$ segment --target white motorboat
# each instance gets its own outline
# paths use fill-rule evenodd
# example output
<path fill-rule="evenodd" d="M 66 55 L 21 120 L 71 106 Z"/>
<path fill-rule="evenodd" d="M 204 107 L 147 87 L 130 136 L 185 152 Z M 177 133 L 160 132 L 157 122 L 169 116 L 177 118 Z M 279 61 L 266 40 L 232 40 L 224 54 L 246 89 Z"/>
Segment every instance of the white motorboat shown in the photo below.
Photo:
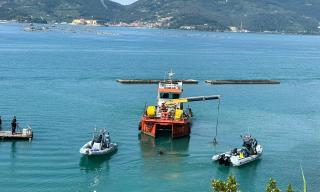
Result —
<path fill-rule="evenodd" d="M 243 140 L 243 144 L 242 148 L 238 149 L 236 148 L 230 151 L 221 154 L 215 155 L 212 158 L 213 161 L 218 161 L 220 165 L 221 164 L 227 166 L 240 166 L 256 160 L 260 158 L 262 154 L 263 150 L 262 146 L 257 144 L 257 140 L 249 135 L 248 135 L 241 137 Z"/>
<path fill-rule="evenodd" d="M 80 148 L 80 153 L 83 155 L 94 156 L 112 154 L 116 151 L 118 146 L 116 143 L 112 143 L 111 140 L 109 133 L 109 132 L 106 131 L 106 129 L 104 129 L 99 132 L 100 133 L 95 132 L 92 140 L 88 142 Z"/>

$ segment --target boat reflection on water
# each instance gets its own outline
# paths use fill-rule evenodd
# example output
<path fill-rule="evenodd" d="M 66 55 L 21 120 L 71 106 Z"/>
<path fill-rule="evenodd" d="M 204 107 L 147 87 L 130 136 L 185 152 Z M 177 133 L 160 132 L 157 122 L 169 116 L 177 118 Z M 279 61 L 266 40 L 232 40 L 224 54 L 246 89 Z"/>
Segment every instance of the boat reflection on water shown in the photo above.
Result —
<path fill-rule="evenodd" d="M 87 181 L 84 187 L 84 189 L 89 189 L 86 191 L 96 191 L 96 189 L 101 183 L 105 182 L 105 174 L 108 174 L 109 166 L 109 160 L 112 158 L 109 156 L 82 156 L 79 163 L 80 169 L 85 172 L 88 176 Z"/>
<path fill-rule="evenodd" d="M 109 155 L 106 155 L 102 156 L 82 156 L 79 163 L 80 169 L 88 171 L 92 171 L 105 169 L 109 169 L 109 161 L 111 158 L 111 156 Z"/>
<path fill-rule="evenodd" d="M 190 137 L 175 138 L 174 140 L 171 136 L 166 137 L 162 137 L 154 138 L 150 136 L 146 135 L 142 133 L 139 136 L 143 165 L 144 174 L 146 178 L 153 178 L 155 177 L 165 181 L 171 181 L 169 182 L 178 181 L 183 175 L 182 170 L 186 170 L 185 169 L 186 164 L 182 163 L 189 155 L 189 145 Z"/>
<path fill-rule="evenodd" d="M 142 133 L 138 135 L 139 141 L 140 139 L 140 144 L 143 156 L 146 157 L 151 157 L 157 155 L 168 155 L 179 156 L 183 157 L 184 156 L 188 156 L 188 152 L 190 137 L 186 137 L 175 139 L 174 139 L 170 137 L 160 137 L 155 139 L 155 138 L 149 136 Z"/>
<path fill-rule="evenodd" d="M 14 160 L 16 157 L 16 141 L 13 141 L 11 144 L 11 160 Z M 15 161 L 10 161 L 13 162 Z"/>

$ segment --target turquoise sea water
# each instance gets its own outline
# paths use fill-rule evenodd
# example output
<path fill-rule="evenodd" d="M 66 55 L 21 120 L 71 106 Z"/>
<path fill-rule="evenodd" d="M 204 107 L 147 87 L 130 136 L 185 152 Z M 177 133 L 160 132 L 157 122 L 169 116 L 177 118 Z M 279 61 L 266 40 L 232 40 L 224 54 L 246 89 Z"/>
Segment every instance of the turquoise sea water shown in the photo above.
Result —
<path fill-rule="evenodd" d="M 290 181 L 296 189 L 302 189 L 301 165 L 304 170 L 310 192 L 320 191 L 320 88 L 320 36 L 308 36 L 193 32 L 170 30 L 113 28 L 96 28 L 75 33 L 67 32 L 28 33 L 23 31 L 22 25 L 12 24 L 0 25 L 0 114 L 6 121 L 2 129 L 7 129 L 11 116 L 16 115 L 20 125 L 30 124 L 34 131 L 34 139 L 31 143 L 25 142 L 0 142 L 0 191 L 163 191 L 181 191 L 185 192 L 210 191 L 210 181 L 214 178 L 224 179 L 229 175 L 234 174 L 241 185 L 242 191 L 253 192 L 263 191 L 269 177 L 274 177 L 283 189 Z M 119 78 L 162 78 L 171 67 L 179 79 L 190 78 L 202 81 L 208 79 L 281 79 L 281 85 L 233 85 L 213 86 L 202 83 L 198 85 L 184 85 L 184 96 L 191 96 L 221 94 L 222 98 L 218 145 L 214 147 L 211 143 L 214 133 L 217 102 L 191 103 L 195 116 L 191 137 L 172 141 L 166 138 L 156 140 L 143 136 L 139 136 L 138 127 L 139 119 L 145 104 L 155 104 L 157 85 L 121 85 L 114 81 Z M 264 147 L 264 153 L 261 160 L 240 168 L 223 167 L 211 162 L 212 155 L 241 145 L 240 135 L 250 131 Z M 101 158 L 82 158 L 79 153 L 79 148 L 91 138 L 91 132 L 95 126 L 108 128 L 114 141 L 119 143 L 119 151 L 111 157 Z M 94 30 L 105 31 L 107 35 L 97 35 Z M 162 149 L 166 154 L 161 156 L 156 153 Z"/>

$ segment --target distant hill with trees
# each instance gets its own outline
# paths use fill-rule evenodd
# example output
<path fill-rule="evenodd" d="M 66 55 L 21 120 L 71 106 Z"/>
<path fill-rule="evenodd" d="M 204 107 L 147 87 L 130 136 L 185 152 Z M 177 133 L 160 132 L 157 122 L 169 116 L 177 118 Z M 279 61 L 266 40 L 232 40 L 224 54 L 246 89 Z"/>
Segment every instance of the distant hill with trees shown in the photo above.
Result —
<path fill-rule="evenodd" d="M 42 20 L 62 22 L 64 21 L 69 22 L 76 18 L 80 18 L 81 17 L 85 18 L 104 19 L 114 19 L 115 16 L 121 14 L 125 9 L 125 7 L 117 3 L 111 1 L 95 0 L 0 0 L 0 19 L 12 20 L 13 19 L 22 21 L 31 19 L 32 20 Z"/>
<path fill-rule="evenodd" d="M 126 22 L 128 23 L 137 21 L 142 22 L 157 23 L 157 26 L 161 28 L 189 29 L 208 30 L 212 31 L 245 30 L 256 32 L 263 32 L 268 31 L 273 32 L 296 33 L 320 33 L 320 0 L 212 0 L 140 0 L 130 5 L 123 5 L 107 0 L 0 0 L 0 19 L 15 19 L 22 20 L 27 18 L 38 19 L 44 19 L 48 21 L 65 21 L 69 22 L 76 17 L 100 19 L 111 22 Z"/>

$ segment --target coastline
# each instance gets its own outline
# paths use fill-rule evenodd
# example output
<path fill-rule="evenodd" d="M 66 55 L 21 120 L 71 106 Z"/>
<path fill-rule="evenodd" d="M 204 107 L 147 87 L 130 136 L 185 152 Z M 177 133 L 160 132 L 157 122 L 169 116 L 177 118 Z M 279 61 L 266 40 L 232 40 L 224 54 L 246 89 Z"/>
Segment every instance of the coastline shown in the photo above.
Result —
<path fill-rule="evenodd" d="M 58 25 L 67 26 L 72 26 L 93 27 L 115 27 L 124 28 L 145 29 L 149 29 L 168 30 L 172 30 L 189 31 L 204 32 L 225 33 L 234 33 L 255 34 L 261 34 L 282 35 L 293 35 L 314 36 L 320 36 L 320 32 L 289 32 L 267 31 L 254 31 L 242 30 L 244 29 L 234 31 L 228 30 L 207 30 L 203 29 L 187 28 L 174 28 L 157 26 L 147 25 L 141 25 L 122 23 L 108 23 L 104 25 L 99 24 L 91 25 L 75 24 L 66 22 L 62 22 L 58 23 L 57 22 L 39 23 L 26 22 L 22 22 L 15 20 L 0 20 L 0 25 L 3 24 L 14 23 L 19 24 L 43 26 L 43 27 L 54 26 L 60 26 Z M 34 30 L 37 31 L 46 31 L 44 30 Z"/>

